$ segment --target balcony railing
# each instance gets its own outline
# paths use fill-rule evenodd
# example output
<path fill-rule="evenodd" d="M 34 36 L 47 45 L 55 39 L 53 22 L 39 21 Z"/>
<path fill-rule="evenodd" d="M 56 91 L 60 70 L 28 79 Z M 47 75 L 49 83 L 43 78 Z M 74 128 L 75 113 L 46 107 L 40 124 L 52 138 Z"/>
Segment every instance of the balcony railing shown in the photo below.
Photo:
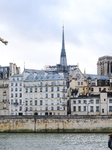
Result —
<path fill-rule="evenodd" d="M 17 102 L 15 102 L 14 105 L 19 105 L 19 103 Z"/>
<path fill-rule="evenodd" d="M 66 102 L 62 102 L 62 105 L 67 105 L 67 103 Z"/>
<path fill-rule="evenodd" d="M 3 98 L 3 102 L 6 102 L 8 100 L 4 99 Z"/>

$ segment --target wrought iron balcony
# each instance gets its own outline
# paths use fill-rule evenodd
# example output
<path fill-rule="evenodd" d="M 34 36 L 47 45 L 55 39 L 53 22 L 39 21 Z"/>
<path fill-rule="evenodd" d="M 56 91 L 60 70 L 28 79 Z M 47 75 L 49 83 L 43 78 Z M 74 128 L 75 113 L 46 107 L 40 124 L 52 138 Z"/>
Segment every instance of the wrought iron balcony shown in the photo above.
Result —
<path fill-rule="evenodd" d="M 15 102 L 14 105 L 19 105 L 19 103 L 17 102 Z"/>

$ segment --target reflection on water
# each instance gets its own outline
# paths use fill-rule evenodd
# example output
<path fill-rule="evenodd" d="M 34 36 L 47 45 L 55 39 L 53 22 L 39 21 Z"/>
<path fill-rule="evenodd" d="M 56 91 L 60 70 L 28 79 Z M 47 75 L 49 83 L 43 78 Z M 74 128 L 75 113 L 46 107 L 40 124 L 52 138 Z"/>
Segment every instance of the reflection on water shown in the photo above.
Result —
<path fill-rule="evenodd" d="M 51 133 L 53 134 L 49 134 L 27 133 L 0 133 L 0 150 L 108 150 L 108 134 L 75 134 L 77 133 L 71 134 L 60 134 L 62 133 L 57 134 Z"/>

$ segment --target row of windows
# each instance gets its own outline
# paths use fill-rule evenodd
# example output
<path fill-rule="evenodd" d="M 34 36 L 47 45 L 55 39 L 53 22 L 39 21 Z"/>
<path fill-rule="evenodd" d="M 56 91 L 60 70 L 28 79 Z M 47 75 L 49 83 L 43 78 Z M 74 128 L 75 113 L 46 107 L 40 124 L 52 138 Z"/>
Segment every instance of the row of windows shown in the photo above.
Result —
<path fill-rule="evenodd" d="M 78 82 L 78 85 L 83 85 L 83 82 Z"/>
<path fill-rule="evenodd" d="M 19 97 L 17 96 L 22 97 L 22 93 L 19 93 L 19 96 L 17 92 L 16 94 L 15 92 L 15 97 Z M 14 97 L 14 94 L 12 93 L 11 92 L 11 97 Z"/>
<path fill-rule="evenodd" d="M 26 101 L 25 100 L 25 105 L 29 105 L 27 104 L 32 105 L 34 105 L 32 104 L 37 105 L 37 101 L 36 99 L 33 103 L 32 99 L 30 102 Z M 39 105 L 43 105 L 44 100 L 43 102 L 43 100 L 40 100 L 38 104 Z M 45 100 L 45 106 L 46 105 L 48 105 L 48 100 Z M 52 99 L 51 101 L 51 105 L 54 105 L 54 101 Z M 61 104 L 60 103 L 60 100 L 57 100 L 57 105 Z"/>
<path fill-rule="evenodd" d="M 90 106 L 90 112 L 94 112 L 94 107 L 92 106 Z M 112 112 L 112 106 L 109 106 L 109 112 Z M 99 106 L 96 106 L 96 112 L 99 111 Z M 81 106 L 78 106 L 78 111 L 81 111 Z M 83 109 L 83 111 L 87 111 L 86 108 L 86 106 L 84 106 Z M 76 111 L 76 106 L 74 106 L 73 109 L 73 111 Z M 104 109 L 102 109 L 102 113 L 104 113 Z"/>
<path fill-rule="evenodd" d="M 28 89 L 27 87 L 25 92 L 27 93 L 30 92 L 37 92 L 37 88 L 33 89 L 33 88 Z M 48 92 L 48 87 L 45 87 L 45 92 Z M 53 88 L 52 86 L 50 91 L 54 91 L 54 86 Z M 42 92 L 43 90 L 43 88 L 39 88 L 41 89 L 38 91 Z M 60 89 L 61 88 L 57 87 L 57 91 L 60 91 Z M 65 87 L 63 87 L 63 90 L 65 90 Z"/>
<path fill-rule="evenodd" d="M 45 96 L 45 97 L 41 94 L 40 93 L 39 98 L 56 98 L 60 98 L 60 93 L 57 93 L 57 97 L 55 96 L 56 95 L 52 93 L 50 97 L 50 94 L 46 93 Z M 33 97 L 33 95 L 31 93 L 29 98 L 32 99 Z M 66 98 L 66 96 L 64 92 L 62 96 L 64 98 Z M 25 95 L 25 98 L 28 99 L 28 95 Z M 37 99 L 37 94 L 35 94 L 35 99 Z"/>
<path fill-rule="evenodd" d="M 17 89 L 19 88 L 15 88 L 15 90 L 16 91 L 19 91 L 17 90 L 22 91 L 22 88 Z M 13 88 L 11 88 L 11 92 L 15 91 L 14 90 Z"/>
<path fill-rule="evenodd" d="M 47 110 L 60 110 L 60 107 L 58 105 L 57 107 L 53 108 L 55 107 L 51 107 L 48 109 L 48 107 L 45 107 L 46 112 Z M 33 111 L 33 107 L 30 107 L 29 110 L 27 106 L 25 110 L 26 111 Z M 65 106 L 64 109 L 62 110 L 65 110 Z M 35 109 L 34 108 L 34 110 L 35 110 Z M 41 108 L 41 110 L 42 110 L 42 109 Z"/>
<path fill-rule="evenodd" d="M 23 80 L 23 78 L 13 78 L 13 81 L 18 81 Z"/>
<path fill-rule="evenodd" d="M 94 88 L 91 88 L 91 91 L 94 91 Z M 99 88 L 99 92 L 101 92 L 101 88 Z M 103 88 L 104 91 L 106 91 L 106 88 Z M 90 89 L 89 88 L 89 90 L 90 90 Z"/>
<path fill-rule="evenodd" d="M 95 107 L 91 106 L 90 107 L 90 112 L 93 112 L 95 110 L 93 108 Z M 85 105 L 83 108 L 83 111 L 87 111 L 87 109 Z M 81 106 L 78 106 L 78 111 L 81 111 Z M 99 111 L 99 106 L 96 106 L 96 111 Z M 73 111 L 76 111 L 76 106 L 74 106 L 73 109 Z"/>
<path fill-rule="evenodd" d="M 75 104 L 78 102 L 80 105 L 81 103 L 81 100 L 77 100 L 79 101 L 73 101 L 74 105 Z M 89 103 L 93 104 L 94 102 L 94 100 L 90 100 Z M 82 101 L 84 104 L 87 104 L 87 101 L 85 100 Z M 96 103 L 97 104 L 99 104 L 99 100 L 97 98 Z"/>
<path fill-rule="evenodd" d="M 22 111 L 22 106 L 20 106 L 19 109 L 19 111 Z M 15 107 L 15 111 L 18 111 L 17 107 Z M 11 108 L 11 111 L 13 111 L 13 108 Z"/>
<path fill-rule="evenodd" d="M 21 81 L 20 83 L 14 83 L 16 84 L 12 83 L 11 82 L 11 86 L 15 86 L 13 85 L 18 86 L 22 86 L 22 85 Z"/>
<path fill-rule="evenodd" d="M 78 100 L 78 101 L 73 101 L 74 104 L 76 104 L 76 102 L 79 102 L 77 103 L 81 104 L 81 100 Z M 90 100 L 89 103 L 93 104 L 94 102 L 94 100 Z M 97 104 L 99 104 L 99 100 L 97 98 L 96 103 Z M 87 104 L 87 101 L 85 100 L 82 101 L 84 102 L 82 103 Z M 109 103 L 112 103 L 112 99 L 109 99 Z M 105 102 L 105 99 L 104 100 Z"/>
<path fill-rule="evenodd" d="M 19 103 L 18 100 L 15 100 L 15 102 L 12 98 L 11 100 L 11 104 L 18 104 L 22 105 L 22 99 L 19 99 Z"/>

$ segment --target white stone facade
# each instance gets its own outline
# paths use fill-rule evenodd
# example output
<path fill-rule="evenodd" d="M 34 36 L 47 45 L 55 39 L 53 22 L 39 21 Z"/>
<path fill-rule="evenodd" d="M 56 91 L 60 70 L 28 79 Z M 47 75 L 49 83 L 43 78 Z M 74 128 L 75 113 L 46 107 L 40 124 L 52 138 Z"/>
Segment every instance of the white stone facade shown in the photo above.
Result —
<path fill-rule="evenodd" d="M 9 85 L 9 104 L 10 102 L 9 109 L 9 115 L 24 115 L 24 90 L 23 86 L 24 84 L 23 79 L 23 75 L 19 74 L 18 75 L 17 74 L 13 75 L 11 78 L 10 76 Z"/>

